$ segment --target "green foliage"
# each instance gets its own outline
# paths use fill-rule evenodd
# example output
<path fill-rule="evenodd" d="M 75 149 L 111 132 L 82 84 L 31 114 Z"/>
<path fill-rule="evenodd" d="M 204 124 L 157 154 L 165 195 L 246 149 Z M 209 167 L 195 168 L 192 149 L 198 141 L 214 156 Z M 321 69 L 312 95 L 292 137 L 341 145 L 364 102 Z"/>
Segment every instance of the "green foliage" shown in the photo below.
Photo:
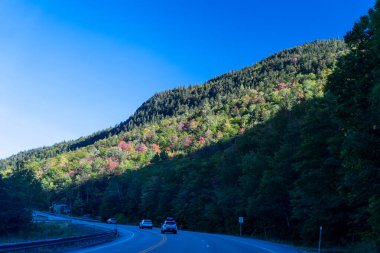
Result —
<path fill-rule="evenodd" d="M 46 196 L 40 184 L 36 179 L 32 171 L 23 168 L 22 164 L 18 163 L 16 168 L 12 175 L 6 178 L 0 177 L 0 217 L 1 221 L 0 228 L 0 235 L 5 235 L 11 233 L 15 233 L 27 230 L 31 225 L 32 216 L 31 213 L 32 208 L 46 208 L 47 205 L 46 200 Z"/>
<path fill-rule="evenodd" d="M 80 197 L 80 192 L 78 192 L 77 196 L 74 201 L 72 207 L 72 214 L 77 215 L 83 215 L 84 211 L 84 208 L 85 204 L 81 196 Z"/>

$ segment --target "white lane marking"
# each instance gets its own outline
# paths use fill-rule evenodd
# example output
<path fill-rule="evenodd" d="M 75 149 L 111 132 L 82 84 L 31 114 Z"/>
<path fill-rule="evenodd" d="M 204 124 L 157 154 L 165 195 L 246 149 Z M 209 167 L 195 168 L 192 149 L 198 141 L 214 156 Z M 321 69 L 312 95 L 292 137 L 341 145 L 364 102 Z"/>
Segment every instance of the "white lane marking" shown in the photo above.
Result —
<path fill-rule="evenodd" d="M 245 244 L 251 246 L 267 251 L 273 253 L 277 253 L 277 252 L 264 247 L 249 243 L 243 241 L 235 240 L 231 238 L 227 238 L 225 239 L 231 240 L 236 242 Z"/>
<path fill-rule="evenodd" d="M 267 251 L 273 253 L 278 253 L 276 252 L 266 248 L 255 245 L 251 245 L 257 248 L 259 248 Z"/>
<path fill-rule="evenodd" d="M 267 251 L 271 253 L 277 253 L 277 252 L 267 248 L 260 246 L 254 244 L 254 242 L 250 243 L 240 240 L 235 240 L 237 239 L 230 238 L 226 236 L 227 237 L 221 237 L 228 240 L 234 241 L 238 243 L 242 243 L 252 247 L 254 247 Z M 210 236 L 215 237 L 220 239 L 221 238 L 220 235 L 214 234 L 207 234 Z"/>

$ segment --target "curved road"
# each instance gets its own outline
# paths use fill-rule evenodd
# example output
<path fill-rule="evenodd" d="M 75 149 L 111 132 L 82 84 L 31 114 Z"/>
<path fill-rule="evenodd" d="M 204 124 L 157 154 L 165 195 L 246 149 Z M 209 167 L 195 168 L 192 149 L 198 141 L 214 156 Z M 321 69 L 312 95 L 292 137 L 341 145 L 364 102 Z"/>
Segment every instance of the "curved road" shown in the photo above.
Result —
<path fill-rule="evenodd" d="M 165 253 L 170 252 L 181 253 L 179 252 L 190 253 L 196 252 L 205 253 L 243 253 L 247 252 L 258 253 L 301 253 L 301 251 L 289 246 L 258 240 L 225 235 L 183 231 L 179 231 L 178 234 L 169 234 L 161 235 L 159 229 L 155 228 L 151 230 L 141 230 L 136 226 L 106 224 L 102 223 L 86 221 L 75 219 L 71 219 L 73 223 L 95 226 L 112 229 L 117 228 L 120 234 L 120 237 L 111 242 L 91 247 L 79 249 L 72 252 L 84 252 L 99 253 L 103 252 L 110 253 L 125 252 L 130 253 L 134 252 L 139 253 Z M 44 216 L 49 216 L 49 219 L 64 219 L 61 217 L 57 217 L 43 213 Z"/>

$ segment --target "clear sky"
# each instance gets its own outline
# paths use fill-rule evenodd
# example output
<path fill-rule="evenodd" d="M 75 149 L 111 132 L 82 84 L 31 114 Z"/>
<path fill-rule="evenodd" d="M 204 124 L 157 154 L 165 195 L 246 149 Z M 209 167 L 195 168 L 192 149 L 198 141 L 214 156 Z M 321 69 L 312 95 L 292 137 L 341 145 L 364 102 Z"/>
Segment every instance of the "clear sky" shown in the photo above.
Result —
<path fill-rule="evenodd" d="M 147 99 L 155 93 L 182 85 L 200 84 L 215 76 L 250 65 L 280 50 L 319 39 L 342 38 L 352 25 L 374 5 L 375 0 L 236 0 L 232 1 L 216 0 L 159 0 L 143 1 L 113 0 L 0 0 L 0 158 L 28 149 L 51 145 L 60 141 L 75 139 L 115 125 L 125 120 Z"/>

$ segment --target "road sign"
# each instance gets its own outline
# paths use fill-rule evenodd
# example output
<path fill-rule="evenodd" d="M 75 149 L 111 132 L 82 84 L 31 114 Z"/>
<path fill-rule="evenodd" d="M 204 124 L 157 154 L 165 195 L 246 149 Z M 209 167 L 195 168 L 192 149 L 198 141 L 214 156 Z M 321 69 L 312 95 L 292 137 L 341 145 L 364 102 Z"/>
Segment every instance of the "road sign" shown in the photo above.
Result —
<path fill-rule="evenodd" d="M 242 224 L 244 221 L 244 217 L 238 217 L 238 219 L 240 226 L 240 236 L 242 236 Z"/>

